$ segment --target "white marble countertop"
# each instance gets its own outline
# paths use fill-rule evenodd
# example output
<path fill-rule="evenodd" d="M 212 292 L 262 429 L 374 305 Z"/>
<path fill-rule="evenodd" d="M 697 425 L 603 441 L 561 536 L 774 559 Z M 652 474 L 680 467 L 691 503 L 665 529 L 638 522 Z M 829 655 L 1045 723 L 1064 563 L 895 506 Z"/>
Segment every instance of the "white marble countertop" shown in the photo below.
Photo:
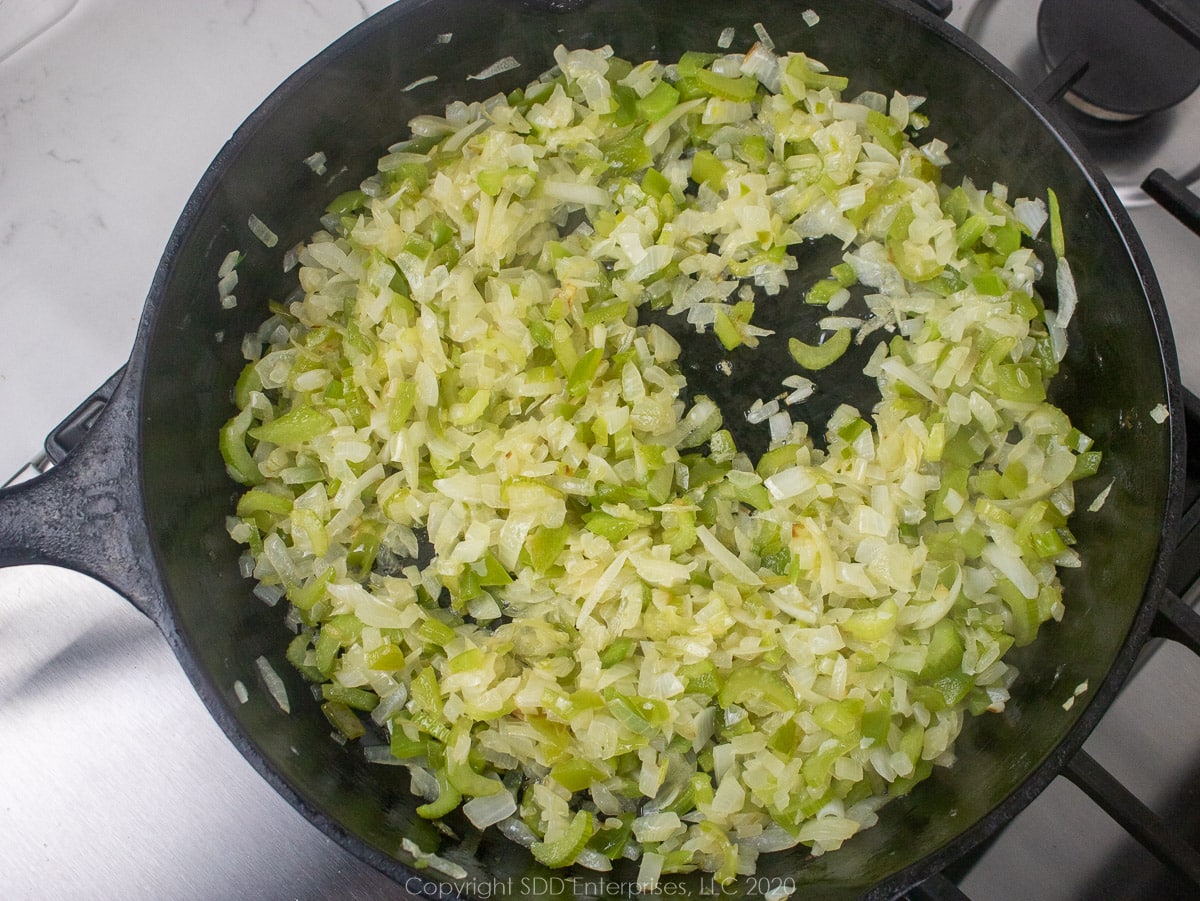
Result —
<path fill-rule="evenodd" d="M 381 0 L 230 0 L 8 0 L 0 5 L 0 320 L 5 342 L 0 358 L 0 471 L 5 479 L 38 451 L 47 432 L 119 367 L 129 354 L 148 287 L 177 216 L 211 159 L 247 115 L 289 74 L 342 34 L 387 4 Z M 395 887 L 323 836 L 262 781 L 213 723 L 157 630 L 117 595 L 85 577 L 49 567 L 0 570 L 0 895 L 7 899 L 395 898 Z"/>
<path fill-rule="evenodd" d="M 381 0 L 235 0 L 199 3 L 171 0 L 11 0 L 0 7 L 0 311 L 7 341 L 0 359 L 0 406 L 7 424 L 0 436 L 0 472 L 15 472 L 52 427 L 124 362 L 132 346 L 137 322 L 162 249 L 186 200 L 217 151 L 250 112 L 292 71 L 386 3 Z M 5 57 L 23 21 L 53 21 L 46 30 Z M 18 20 L 11 33 L 7 17 Z"/>
<path fill-rule="evenodd" d="M 248 114 L 293 70 L 386 3 L 375 0 L 0 0 L 0 320 L 5 341 L 0 357 L 0 480 L 19 469 L 40 447 L 45 434 L 125 361 L 160 254 L 187 197 L 217 151 Z M 266 786 L 211 721 L 157 630 L 110 590 L 67 571 L 30 567 L 0 571 L 0 878 L 4 899 L 293 899 L 405 897 L 389 883 L 321 835 Z M 1185 257 L 1162 282 L 1177 329 L 1191 348 L 1200 336 L 1200 309 L 1195 303 L 1200 264 L 1191 235 L 1162 217 L 1139 213 L 1138 226 L 1157 229 L 1152 258 Z M 1199 357 L 1185 361 L 1185 383 L 1200 390 Z"/>

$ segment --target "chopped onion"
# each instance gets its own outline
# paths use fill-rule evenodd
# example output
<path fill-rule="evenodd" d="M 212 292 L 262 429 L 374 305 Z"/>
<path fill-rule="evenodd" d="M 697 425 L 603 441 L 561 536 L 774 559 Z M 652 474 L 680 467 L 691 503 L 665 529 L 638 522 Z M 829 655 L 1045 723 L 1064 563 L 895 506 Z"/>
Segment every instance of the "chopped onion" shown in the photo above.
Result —
<path fill-rule="evenodd" d="M 755 32 L 761 45 L 768 51 L 774 51 L 775 45 L 764 25 L 757 21 L 753 26 Z"/>
<path fill-rule="evenodd" d="M 517 807 L 515 799 L 511 793 L 504 789 L 493 794 L 473 798 L 463 805 L 463 812 L 477 828 L 482 829 L 497 823 L 512 816 L 516 813 Z"/>
<path fill-rule="evenodd" d="M 223 259 L 218 271 L 218 278 L 223 280 L 233 272 L 243 257 L 240 251 L 234 250 L 228 253 Z"/>
<path fill-rule="evenodd" d="M 1095 513 L 1100 511 L 1103 507 L 1113 487 L 1115 480 L 1111 480 L 1096 496 L 1087 508 L 1088 512 Z"/>
<path fill-rule="evenodd" d="M 467 80 L 485 80 L 519 67 L 520 63 L 512 56 L 506 56 L 477 73 L 472 75 L 467 76 Z"/>
<path fill-rule="evenodd" d="M 303 161 L 315 174 L 322 175 L 326 173 L 327 169 L 327 160 L 326 155 L 322 152 L 318 151 L 305 158 Z"/>
<path fill-rule="evenodd" d="M 405 837 L 401 843 L 402 849 L 413 857 L 419 867 L 427 867 L 453 879 L 465 879 L 468 873 L 462 866 L 434 853 L 424 852 L 412 839 Z"/>
<path fill-rule="evenodd" d="M 257 238 L 268 248 L 274 247 L 278 241 L 278 236 L 260 219 L 255 214 L 251 214 L 248 218 L 248 225 L 252 233 Z"/>
<path fill-rule="evenodd" d="M 290 704 L 284 682 L 270 663 L 264 656 L 260 656 L 255 659 L 255 663 L 261 677 L 269 695 L 282 712 L 287 713 L 291 712 Z"/>
<path fill-rule="evenodd" d="M 438 76 L 434 75 L 429 75 L 417 79 L 411 82 L 402 88 L 402 92 L 409 92 L 421 86 L 435 82 L 438 80 Z"/>

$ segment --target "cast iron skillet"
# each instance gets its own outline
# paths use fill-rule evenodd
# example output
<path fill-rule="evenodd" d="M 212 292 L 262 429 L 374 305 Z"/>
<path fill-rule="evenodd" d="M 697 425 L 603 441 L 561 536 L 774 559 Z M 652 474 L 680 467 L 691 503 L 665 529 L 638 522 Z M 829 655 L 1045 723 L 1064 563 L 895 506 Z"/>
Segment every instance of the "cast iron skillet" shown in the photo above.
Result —
<path fill-rule="evenodd" d="M 762 857 L 759 882 L 737 886 L 747 896 L 792 879 L 805 896 L 890 897 L 928 876 L 987 836 L 1035 797 L 1080 745 L 1116 692 L 1144 638 L 1164 576 L 1180 495 L 1182 448 L 1180 385 L 1166 314 L 1143 250 L 1112 191 L 1038 103 L 1023 96 L 1001 66 L 946 25 L 900 0 L 804 0 L 729 4 L 691 0 L 558 0 L 540 8 L 482 0 L 402 1 L 355 29 L 295 74 L 246 121 L 202 177 L 167 245 L 146 303 L 133 353 L 113 398 L 82 447 L 49 475 L 0 495 L 0 565 L 54 562 L 94 575 L 123 593 L 159 626 L 215 719 L 263 776 L 318 827 L 408 889 L 446 896 L 448 879 L 416 870 L 400 845 L 402 835 L 459 863 L 478 886 L 509 878 L 511 894 L 572 895 L 572 882 L 521 882 L 548 873 L 492 830 L 482 836 L 454 820 L 455 840 L 416 816 L 402 769 L 366 764 L 360 753 L 337 746 L 306 687 L 284 662 L 282 613 L 252 599 L 223 525 L 236 491 L 216 451 L 216 431 L 232 412 L 230 389 L 241 366 L 240 336 L 264 319 L 266 299 L 286 297 L 296 278 L 281 271 L 281 251 L 310 235 L 328 198 L 357 185 L 414 114 L 439 111 L 451 98 L 480 99 L 526 82 L 551 65 L 554 45 L 592 47 L 609 44 L 626 59 L 674 59 L 686 49 L 713 49 L 722 27 L 736 27 L 734 49 L 745 50 L 761 21 L 781 49 L 801 49 L 852 78 L 852 88 L 925 94 L 934 132 L 950 144 L 953 182 L 965 174 L 1009 184 L 1014 196 L 1041 196 L 1053 186 L 1066 213 L 1068 243 L 1082 301 L 1070 331 L 1071 348 L 1052 397 L 1105 452 L 1102 474 L 1078 487 L 1082 508 L 1110 478 L 1114 486 L 1102 511 L 1074 520 L 1084 567 L 1065 573 L 1068 616 L 1012 657 L 1023 671 L 1006 714 L 971 719 L 959 744 L 959 762 L 884 809 L 880 823 L 834 853 L 812 860 L 801 850 Z M 775 389 L 779 375 L 769 356 L 744 370 L 762 374 L 729 384 L 720 398 L 728 413 Z M 821 394 L 871 407 L 869 394 L 850 362 L 821 379 Z M 217 268 L 231 249 L 245 251 L 236 309 L 222 310 L 215 291 Z M 252 662 L 263 654 L 286 679 L 294 712 L 280 715 L 261 688 Z M 800 252 L 797 291 L 828 270 L 831 249 L 819 244 Z M 483 82 L 466 77 L 511 54 L 522 68 Z M 779 323 L 801 333 L 812 326 L 784 297 L 776 307 Z M 250 212 L 280 234 L 279 246 L 270 251 L 249 233 Z M 628 894 L 636 870 L 617 868 L 603 894 Z M 689 340 L 685 358 L 700 372 L 711 336 Z M 321 179 L 299 162 L 317 149 L 328 155 L 329 173 Z M 1069 713 L 1060 704 L 1085 680 L 1091 689 Z M 671 891 L 700 892 L 700 882 L 690 877 L 671 881 Z M 1172 413 L 1166 425 L 1154 424 L 1148 411 L 1163 402 Z M 237 704 L 232 686 L 239 680 L 252 688 L 249 703 Z M 439 80 L 405 93 L 401 88 L 430 73 Z M 810 6 L 821 18 L 813 29 L 799 15 Z M 818 433 L 827 409 L 812 413 Z"/>

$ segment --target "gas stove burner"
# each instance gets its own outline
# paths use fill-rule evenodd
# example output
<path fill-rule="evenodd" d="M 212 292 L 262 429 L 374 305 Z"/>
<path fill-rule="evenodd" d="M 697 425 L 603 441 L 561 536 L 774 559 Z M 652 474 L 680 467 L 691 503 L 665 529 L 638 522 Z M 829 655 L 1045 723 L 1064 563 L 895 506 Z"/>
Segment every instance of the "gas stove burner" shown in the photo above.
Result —
<path fill-rule="evenodd" d="M 1200 184 L 1200 89 L 1171 108 L 1122 120 L 1098 119 L 1065 102 L 1055 104 L 1057 113 L 1090 153 L 1095 163 L 1102 169 L 1127 209 L 1155 205 L 1140 185 L 1152 168 L 1162 168 L 1193 188 Z M 1120 21 L 1126 7 L 1136 7 L 1134 15 L 1156 24 L 1154 16 L 1141 10 L 1136 0 L 1069 0 L 1065 3 L 1039 0 L 959 0 L 964 31 L 992 53 L 1031 91 L 1046 79 L 1048 58 L 1039 46 L 1038 19 L 1061 14 L 1064 8 L 1070 9 L 1070 26 L 1095 27 L 1096 18 L 1104 18 L 1109 25 Z M 1165 32 L 1169 45 L 1183 50 L 1177 69 L 1167 73 L 1183 81 L 1188 91 L 1200 80 L 1200 52 L 1193 50 L 1164 24 L 1155 33 Z M 1111 53 L 1090 54 L 1090 78 Z M 1052 58 L 1056 63 L 1065 60 L 1073 49 L 1068 45 Z M 1075 88 L 1089 96 L 1087 75 Z M 1134 108 L 1161 108 L 1161 103 L 1142 103 Z M 1164 4 L 1177 0 L 1156 0 Z M 1060 37 L 1054 45 L 1066 42 Z"/>
<path fill-rule="evenodd" d="M 1043 0 L 1039 8 L 1037 27 L 1039 46 L 1051 70 L 1077 51 L 1088 61 L 1088 69 L 1064 98 L 1083 113 L 1108 121 L 1131 121 L 1169 108 L 1183 101 L 1200 86 L 1200 51 L 1135 0 Z"/>

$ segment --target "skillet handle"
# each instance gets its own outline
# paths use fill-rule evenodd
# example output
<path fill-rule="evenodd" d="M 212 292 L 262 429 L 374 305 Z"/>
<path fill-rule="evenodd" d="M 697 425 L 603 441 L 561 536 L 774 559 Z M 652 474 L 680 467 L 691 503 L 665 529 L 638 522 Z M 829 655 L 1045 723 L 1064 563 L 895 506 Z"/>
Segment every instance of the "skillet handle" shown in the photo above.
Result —
<path fill-rule="evenodd" d="M 41 475 L 0 491 L 0 566 L 47 564 L 66 567 L 94 577 L 116 590 L 158 625 L 163 607 L 161 586 L 153 567 L 149 535 L 143 520 L 137 480 L 137 402 L 131 379 L 119 372 L 76 411 L 46 442 L 51 459 L 60 457 L 61 439 L 72 426 L 86 431 L 76 448 L 57 465 Z"/>

